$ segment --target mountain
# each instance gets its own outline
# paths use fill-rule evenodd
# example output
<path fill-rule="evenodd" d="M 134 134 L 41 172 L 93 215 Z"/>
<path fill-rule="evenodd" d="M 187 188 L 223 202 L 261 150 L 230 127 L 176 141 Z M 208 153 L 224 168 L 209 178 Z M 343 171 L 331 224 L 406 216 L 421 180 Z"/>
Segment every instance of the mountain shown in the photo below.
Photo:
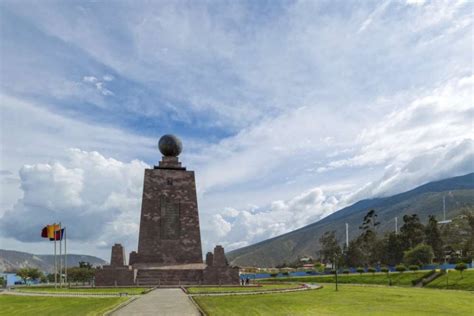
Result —
<path fill-rule="evenodd" d="M 30 267 L 37 268 L 42 271 L 48 273 L 53 272 L 54 268 L 54 255 L 36 255 L 28 253 L 16 251 L 0 249 L 0 271 L 13 271 L 25 267 Z M 68 267 L 78 266 L 79 261 L 89 262 L 94 266 L 107 264 L 107 262 L 97 257 L 85 255 L 71 254 L 67 254 Z"/>
<path fill-rule="evenodd" d="M 249 266 L 272 267 L 284 263 L 292 262 L 303 256 L 315 257 L 320 248 L 319 239 L 324 232 L 335 230 L 338 238 L 341 242 L 345 240 L 345 223 L 349 223 L 349 239 L 355 238 L 359 233 L 359 227 L 365 214 L 371 209 L 375 210 L 381 223 L 378 231 L 383 232 L 396 229 L 394 217 L 398 217 L 399 227 L 403 224 L 402 217 L 406 214 L 418 214 L 422 222 L 426 222 L 429 214 L 435 215 L 439 221 L 443 218 L 443 196 L 446 196 L 446 214 L 447 218 L 453 217 L 460 212 L 463 207 L 474 206 L 474 172 L 466 175 L 428 183 L 409 191 L 388 197 L 362 200 L 352 205 L 335 212 L 319 221 L 291 232 L 242 248 L 234 250 L 226 254 L 231 264 L 241 266 Z"/>

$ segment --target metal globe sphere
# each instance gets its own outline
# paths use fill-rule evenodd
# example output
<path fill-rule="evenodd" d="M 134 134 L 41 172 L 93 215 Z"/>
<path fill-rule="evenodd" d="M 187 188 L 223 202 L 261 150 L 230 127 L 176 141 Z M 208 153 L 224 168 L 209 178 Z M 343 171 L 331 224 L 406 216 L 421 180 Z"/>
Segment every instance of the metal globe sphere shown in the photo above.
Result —
<path fill-rule="evenodd" d="M 170 134 L 166 134 L 161 137 L 158 144 L 158 147 L 163 156 L 167 156 L 176 157 L 181 153 L 182 149 L 182 144 L 180 139 L 174 135 Z"/>

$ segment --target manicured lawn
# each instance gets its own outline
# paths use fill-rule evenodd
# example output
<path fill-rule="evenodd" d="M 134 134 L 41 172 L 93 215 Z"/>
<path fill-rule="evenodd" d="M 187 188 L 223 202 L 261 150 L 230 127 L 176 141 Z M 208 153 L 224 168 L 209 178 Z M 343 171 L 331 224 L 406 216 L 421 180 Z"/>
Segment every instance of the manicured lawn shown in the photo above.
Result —
<path fill-rule="evenodd" d="M 142 294 L 148 288 L 136 288 L 132 287 L 128 288 L 58 288 L 42 286 L 41 287 L 37 286 L 33 286 L 29 287 L 17 287 L 16 290 L 23 292 L 60 293 L 70 293 L 99 294 L 103 293 L 104 294 L 110 294 L 127 293 L 130 295 L 135 295 Z"/>
<path fill-rule="evenodd" d="M 289 293 L 257 295 L 227 296 L 207 296 L 195 297 L 196 302 L 211 316 L 216 315 L 339 315 L 468 315 L 472 315 L 474 308 L 474 294 L 470 292 L 458 292 L 443 290 L 436 290 L 420 288 L 407 288 L 376 286 L 358 286 L 345 284 L 339 287 L 339 292 L 334 291 L 334 285 L 326 285 L 323 289 Z"/>
<path fill-rule="evenodd" d="M 463 271 L 463 278 L 461 278 L 461 273 L 455 270 L 450 270 L 447 275 L 443 275 L 426 285 L 427 288 L 450 289 L 465 290 L 474 291 L 474 269 L 472 269 Z M 447 279 L 448 281 L 448 288 L 446 284 Z"/>
<path fill-rule="evenodd" d="M 420 277 L 429 271 L 407 272 L 401 273 L 390 273 L 390 277 L 385 273 L 365 273 L 361 275 L 359 274 L 344 274 L 338 275 L 338 283 L 357 284 L 368 284 L 389 285 L 390 278 L 392 282 L 392 285 L 401 286 L 412 286 L 411 281 Z M 313 282 L 318 283 L 335 283 L 335 275 L 325 275 L 323 276 L 315 276 L 293 277 L 286 277 L 267 279 L 260 281 L 263 282 L 304 282 L 309 283 Z"/>
<path fill-rule="evenodd" d="M 288 284 L 267 284 L 260 287 L 249 286 L 233 287 L 193 287 L 187 288 L 188 293 L 192 294 L 205 293 L 232 292 L 242 292 L 263 291 L 289 289 L 300 288 L 302 284 L 293 283 Z"/>
<path fill-rule="evenodd" d="M 0 315 L 32 315 L 36 316 L 41 315 L 101 315 L 127 299 L 128 298 L 116 297 L 105 298 L 57 297 L 22 296 L 7 295 L 0 295 Z"/>

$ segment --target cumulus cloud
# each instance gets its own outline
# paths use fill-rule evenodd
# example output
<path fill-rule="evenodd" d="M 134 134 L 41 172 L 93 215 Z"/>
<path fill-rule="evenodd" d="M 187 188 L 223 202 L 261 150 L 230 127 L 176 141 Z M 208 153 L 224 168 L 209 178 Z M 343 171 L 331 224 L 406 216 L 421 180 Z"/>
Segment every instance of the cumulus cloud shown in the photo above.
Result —
<path fill-rule="evenodd" d="M 250 207 L 246 209 L 239 210 L 231 208 L 227 208 L 204 221 L 203 226 L 203 230 L 206 236 L 205 241 L 205 247 L 211 249 L 213 243 L 219 243 L 224 245 L 229 250 L 244 246 L 294 230 L 307 224 L 318 220 L 334 211 L 342 202 L 335 196 L 326 196 L 321 188 L 315 188 L 284 201 L 282 200 L 273 201 L 268 208 Z"/>
<path fill-rule="evenodd" d="M 143 169 L 149 166 L 137 160 L 126 163 L 111 158 L 107 158 L 96 152 L 86 152 L 75 148 L 68 151 L 67 159 L 45 164 L 25 165 L 20 171 L 21 189 L 24 195 L 17 202 L 11 210 L 6 211 L 0 221 L 1 232 L 4 237 L 11 237 L 24 242 L 35 242 L 39 241 L 38 235 L 42 227 L 47 224 L 61 221 L 64 226 L 68 227 L 68 236 L 72 241 L 87 242 L 98 247 L 102 245 L 110 245 L 115 242 L 122 242 L 130 246 L 131 242 L 136 240 L 143 180 Z"/>

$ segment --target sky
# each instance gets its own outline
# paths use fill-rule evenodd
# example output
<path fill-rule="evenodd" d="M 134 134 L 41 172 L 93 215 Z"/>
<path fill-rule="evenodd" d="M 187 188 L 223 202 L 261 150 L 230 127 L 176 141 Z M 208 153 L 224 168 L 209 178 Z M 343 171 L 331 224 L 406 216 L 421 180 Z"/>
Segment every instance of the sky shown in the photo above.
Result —
<path fill-rule="evenodd" d="M 473 1 L 332 1 L 144 1 L 6 1 L 0 1 L 0 248 L 43 254 L 52 253 L 52 243 L 39 238 L 42 226 L 59 221 L 68 228 L 68 252 L 100 256 L 108 261 L 112 244 L 121 242 L 129 253 L 137 247 L 144 170 L 157 164 L 161 157 L 156 145 L 160 136 L 169 132 L 181 138 L 184 148 L 179 160 L 196 175 L 200 221 L 204 254 L 220 243 L 228 251 L 270 238 L 310 224 L 360 199 L 386 196 L 405 191 L 425 183 L 474 171 L 473 94 Z"/>

